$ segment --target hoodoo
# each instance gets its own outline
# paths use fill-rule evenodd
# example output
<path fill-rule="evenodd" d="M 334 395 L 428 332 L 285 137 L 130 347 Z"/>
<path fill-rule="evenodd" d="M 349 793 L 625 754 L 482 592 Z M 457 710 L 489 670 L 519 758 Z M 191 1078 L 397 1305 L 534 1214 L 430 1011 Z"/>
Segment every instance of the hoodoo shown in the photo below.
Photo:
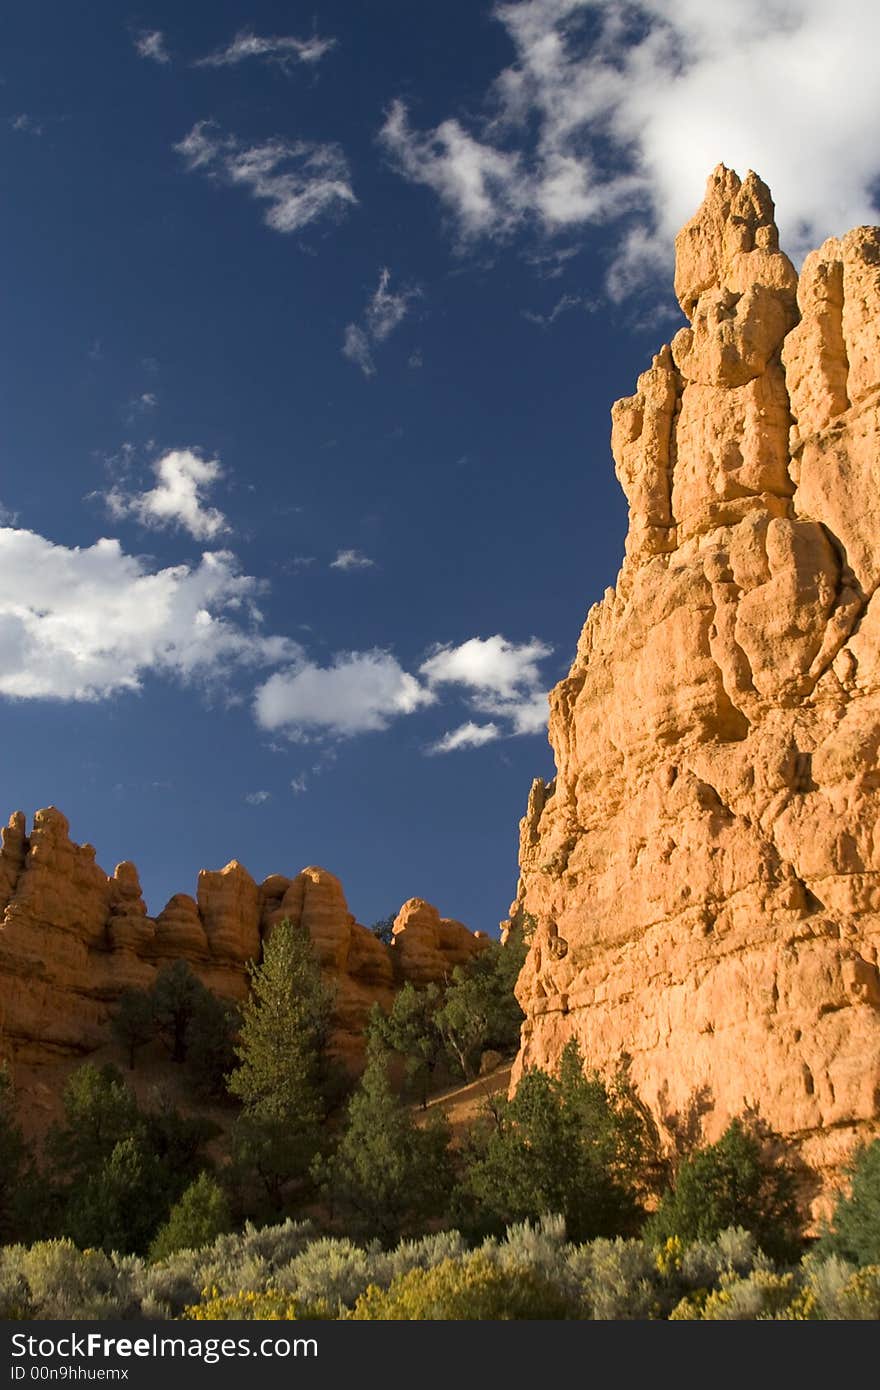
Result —
<path fill-rule="evenodd" d="M 732 1116 L 755 1109 L 820 1172 L 835 1169 L 856 1140 L 880 1129 L 880 595 L 880 228 L 859 227 L 807 256 L 800 275 L 779 247 L 771 194 L 759 178 L 719 167 L 710 178 L 704 203 L 676 240 L 675 290 L 688 322 L 612 411 L 612 452 L 630 512 L 625 556 L 616 584 L 588 614 L 570 674 L 551 693 L 550 737 L 558 772 L 550 785 L 535 781 L 521 828 L 519 889 L 511 915 L 538 923 L 517 992 L 527 1016 L 519 1065 L 553 1066 L 571 1036 L 594 1066 L 613 1069 L 622 1059 L 669 1140 L 682 1128 L 714 1140 Z"/>

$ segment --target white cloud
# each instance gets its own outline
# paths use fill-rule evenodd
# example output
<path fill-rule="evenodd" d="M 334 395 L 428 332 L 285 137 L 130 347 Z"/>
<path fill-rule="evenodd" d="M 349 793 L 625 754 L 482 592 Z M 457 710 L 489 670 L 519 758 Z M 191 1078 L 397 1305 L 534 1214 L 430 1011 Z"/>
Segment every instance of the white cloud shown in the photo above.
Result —
<path fill-rule="evenodd" d="M 119 487 L 112 488 L 104 498 L 113 517 L 132 516 L 149 528 L 180 527 L 197 540 L 211 540 L 230 529 L 223 512 L 205 504 L 205 492 L 224 475 L 218 459 L 204 459 L 195 449 L 172 450 L 162 456 L 153 467 L 157 482 L 154 488 L 138 494 L 127 494 Z"/>
<path fill-rule="evenodd" d="M 335 559 L 330 563 L 330 568 L 345 571 L 364 569 L 374 567 L 376 562 L 356 549 L 345 549 L 338 551 Z"/>
<path fill-rule="evenodd" d="M 0 502 L 0 527 L 10 527 L 15 526 L 17 519 L 17 514 Z"/>
<path fill-rule="evenodd" d="M 445 645 L 436 647 L 431 656 L 421 664 L 420 673 L 432 684 L 453 683 L 507 697 L 512 696 L 524 687 L 534 687 L 540 680 L 538 663 L 551 653 L 551 648 L 537 639 L 521 644 L 511 643 L 500 634 L 485 639 L 472 638 L 457 646 Z"/>
<path fill-rule="evenodd" d="M 273 139 L 251 146 L 235 137 L 221 135 L 212 121 L 202 121 L 193 126 L 187 136 L 174 147 L 183 158 L 189 171 L 199 171 L 228 185 L 244 187 L 255 198 L 269 203 L 264 222 L 274 230 L 283 233 L 297 232 L 322 216 L 340 213 L 357 201 L 351 186 L 348 164 L 341 150 L 335 144 Z"/>
<path fill-rule="evenodd" d="M 163 65 L 171 62 L 171 56 L 167 49 L 164 34 L 158 30 L 141 30 L 134 39 L 134 44 L 137 52 L 141 58 L 149 59 Z"/>
<path fill-rule="evenodd" d="M 315 35 L 308 39 L 302 39 L 292 36 L 260 36 L 247 29 L 238 32 L 228 45 L 197 61 L 196 66 L 222 67 L 235 65 L 253 58 L 274 63 L 286 69 L 292 63 L 315 64 L 336 45 L 336 39 L 325 39 Z"/>
<path fill-rule="evenodd" d="M 880 119 L 880 84 L 876 79 L 876 54 L 880 45 L 880 7 L 857 0 L 738 0 L 735 4 L 709 5 L 703 0 L 630 0 L 520 0 L 496 5 L 494 13 L 512 40 L 515 61 L 498 75 L 490 95 L 494 115 L 471 130 L 454 117 L 425 132 L 411 129 L 405 105 L 397 101 L 387 114 L 381 140 L 403 175 L 434 190 L 464 238 L 507 236 L 522 227 L 550 236 L 621 218 L 620 251 L 608 282 L 612 295 L 623 296 L 647 273 L 667 272 L 673 235 L 700 203 L 706 178 L 720 161 L 744 173 L 754 167 L 774 190 L 784 244 L 796 257 L 831 234 L 875 220 L 880 153 L 875 135 Z"/>
<path fill-rule="evenodd" d="M 430 754 L 440 754 L 468 748 L 474 748 L 482 746 L 501 737 L 501 730 L 495 722 L 482 725 L 469 721 L 449 731 L 427 749 Z"/>
<path fill-rule="evenodd" d="M 375 375 L 376 371 L 367 335 L 361 327 L 353 323 L 349 323 L 346 327 L 344 335 L 342 352 L 344 356 L 359 366 L 364 375 L 368 377 Z"/>
<path fill-rule="evenodd" d="M 411 300 L 419 294 L 418 290 L 405 288 L 396 292 L 389 290 L 391 271 L 386 267 L 381 269 L 378 285 L 366 309 L 366 322 L 372 337 L 378 342 L 383 342 L 407 315 Z"/>
<path fill-rule="evenodd" d="M 327 734 L 341 737 L 385 729 L 393 719 L 412 713 L 422 706 L 433 703 L 436 697 L 402 668 L 390 652 L 377 650 L 338 654 L 331 667 L 322 668 L 310 662 L 303 662 L 286 671 L 274 673 L 257 689 L 254 706 L 257 723 L 267 731 L 283 731 L 294 736 Z"/>
<path fill-rule="evenodd" d="M 576 308 L 582 308 L 588 312 L 592 311 L 596 306 L 582 295 L 578 294 L 565 293 L 560 297 L 547 314 L 526 310 L 522 310 L 522 316 L 529 321 L 544 329 L 551 327 L 561 315 Z"/>
<path fill-rule="evenodd" d="M 343 355 L 360 367 L 366 377 L 375 375 L 376 369 L 370 344 L 382 344 L 402 322 L 408 314 L 412 300 L 419 297 L 422 292 L 416 287 L 407 287 L 394 291 L 390 290 L 391 272 L 386 266 L 380 270 L 377 287 L 364 310 L 364 324 L 350 323 L 346 326 L 342 349 Z"/>
<path fill-rule="evenodd" d="M 472 638 L 457 646 L 438 646 L 420 667 L 419 672 L 431 688 L 446 684 L 460 686 L 469 692 L 469 703 L 476 712 L 504 719 L 511 735 L 539 733 L 546 727 L 548 712 L 546 689 L 538 663 L 551 654 L 552 648 L 537 639 L 521 644 L 512 643 L 497 633 L 488 639 Z M 446 746 L 443 739 L 432 751 L 443 752 L 455 747 L 474 746 L 474 729 L 497 728 L 495 724 L 479 726 L 472 723 L 462 727 L 470 731 L 471 743 L 463 734 L 460 741 Z M 455 730 L 446 738 L 452 738 L 462 731 Z"/>
<path fill-rule="evenodd" d="M 271 799 L 271 793 L 267 790 L 259 790 L 246 794 L 244 799 L 247 804 L 255 806 L 262 805 Z"/>
<path fill-rule="evenodd" d="M 290 780 L 290 788 L 294 795 L 301 795 L 306 793 L 308 789 L 308 779 L 306 774 L 302 773 Z"/>
<path fill-rule="evenodd" d="M 205 553 L 197 567 L 180 565 L 153 571 L 143 559 L 125 554 L 117 540 L 103 538 L 89 548 L 67 548 L 25 529 L 0 528 L 0 695 L 16 698 L 56 698 L 66 700 L 97 700 L 125 690 L 138 690 L 149 672 L 184 680 L 227 679 L 232 668 L 280 665 L 296 660 L 301 649 L 287 638 L 262 634 L 256 602 L 261 586 L 255 578 L 238 573 L 235 557 L 227 552 Z"/>

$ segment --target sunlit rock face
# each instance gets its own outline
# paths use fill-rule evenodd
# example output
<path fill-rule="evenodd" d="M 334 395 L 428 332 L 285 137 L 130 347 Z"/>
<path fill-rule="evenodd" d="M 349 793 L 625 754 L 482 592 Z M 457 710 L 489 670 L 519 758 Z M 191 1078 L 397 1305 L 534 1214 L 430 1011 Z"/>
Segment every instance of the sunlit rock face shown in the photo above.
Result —
<path fill-rule="evenodd" d="M 615 586 L 589 611 L 571 672 L 551 693 L 549 734 L 558 773 L 550 785 L 535 782 L 521 829 L 519 890 L 511 915 L 531 914 L 538 926 L 517 990 L 527 1017 L 518 1066 L 553 1066 L 567 1040 L 576 1036 L 590 1065 L 610 1069 L 623 1057 L 668 1140 L 698 1119 L 704 1137 L 714 1139 L 732 1116 L 752 1108 L 795 1143 L 820 1176 L 834 1171 L 854 1142 L 880 1130 L 880 794 L 880 428 L 880 228 L 860 227 L 807 256 L 800 277 L 779 247 L 771 194 L 761 180 L 719 167 L 709 180 L 704 204 L 676 239 L 675 290 L 688 321 L 612 411 L 612 452 L 630 512 L 625 558 Z"/>
<path fill-rule="evenodd" d="M 389 1006 L 397 989 L 410 978 L 419 984 L 442 980 L 484 946 L 488 938 L 446 918 L 420 899 L 405 904 L 395 922 L 392 945 L 385 945 L 350 913 L 340 881 L 321 867 L 308 867 L 291 878 L 275 874 L 258 884 L 239 862 L 199 874 L 196 897 L 176 893 L 155 919 L 148 916 L 135 866 L 126 860 L 110 878 L 95 862 L 95 849 L 71 840 L 67 819 L 54 807 L 37 812 L 29 835 L 23 813 L 15 813 L 2 833 L 0 853 L 0 1058 L 37 1065 L 91 1052 L 109 1040 L 108 1019 L 125 988 L 149 988 L 164 962 L 182 959 L 217 995 L 239 1001 L 248 993 L 248 965 L 260 959 L 263 941 L 278 921 L 287 919 L 306 928 L 334 1001 L 330 1047 L 340 1061 L 356 1069 L 364 1053 L 366 1020 L 374 1002 Z"/>

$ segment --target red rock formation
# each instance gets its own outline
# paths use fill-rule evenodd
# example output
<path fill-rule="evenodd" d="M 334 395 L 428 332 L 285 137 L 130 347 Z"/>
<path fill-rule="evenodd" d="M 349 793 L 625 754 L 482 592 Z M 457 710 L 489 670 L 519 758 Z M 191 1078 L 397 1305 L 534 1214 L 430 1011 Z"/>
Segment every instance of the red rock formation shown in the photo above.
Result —
<path fill-rule="evenodd" d="M 24 816 L 17 812 L 3 831 L 0 853 L 0 1052 L 30 1064 L 90 1052 L 108 1040 L 108 1021 L 118 997 L 126 987 L 149 988 L 163 962 L 183 958 L 216 994 L 238 1000 L 247 995 L 247 964 L 260 957 L 262 940 L 283 917 L 306 927 L 335 1000 L 331 1046 L 346 1063 L 356 1067 L 362 1054 L 365 1019 L 375 1001 L 388 1005 L 405 979 L 439 980 L 480 948 L 485 939 L 457 923 L 441 921 L 436 910 L 416 900 L 427 921 L 408 927 L 401 912 L 392 947 L 385 946 L 349 912 L 340 881 L 322 868 L 308 867 L 292 878 L 274 874 L 259 885 L 236 860 L 221 870 L 200 872 L 196 898 L 176 893 L 155 920 L 147 914 L 135 865 L 124 861 L 110 878 L 96 865 L 93 847 L 71 842 L 67 820 L 51 807 L 36 814 L 31 835 L 27 836 Z"/>
<path fill-rule="evenodd" d="M 880 595 L 880 228 L 859 228 L 808 256 L 800 277 L 779 247 L 769 191 L 753 173 L 743 181 L 721 166 L 710 179 L 704 204 L 677 239 L 675 286 L 689 321 L 612 411 L 612 450 L 630 509 L 626 556 L 616 584 L 589 613 L 570 674 L 551 694 L 550 738 L 558 770 L 553 783 L 535 782 L 521 829 L 520 884 L 513 915 L 531 914 L 539 925 L 517 990 L 527 1016 L 519 1064 L 554 1065 L 567 1039 L 576 1035 L 590 1064 L 610 1069 L 626 1053 L 635 1082 L 667 1133 L 696 1105 L 710 1140 L 741 1110 L 754 1105 L 820 1169 L 833 1169 L 856 1139 L 877 1134 L 880 1099 Z"/>

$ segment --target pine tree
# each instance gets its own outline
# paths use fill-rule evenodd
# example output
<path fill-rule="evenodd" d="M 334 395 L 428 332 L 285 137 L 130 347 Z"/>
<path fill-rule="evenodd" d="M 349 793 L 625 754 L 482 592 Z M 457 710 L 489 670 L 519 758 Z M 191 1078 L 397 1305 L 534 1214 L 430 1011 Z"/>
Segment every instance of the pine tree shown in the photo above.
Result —
<path fill-rule="evenodd" d="M 437 1022 L 437 1015 L 443 1001 L 442 993 L 435 983 L 419 990 L 408 980 L 395 997 L 391 1010 L 386 1017 L 376 1005 L 370 1019 L 369 1028 L 385 1045 L 405 1057 L 407 1081 L 419 1094 L 422 1107 L 426 1107 L 429 1089 L 436 1070 L 445 1052 L 444 1038 Z"/>
<path fill-rule="evenodd" d="M 127 1052 L 130 1071 L 135 1069 L 136 1050 L 156 1038 L 159 1028 L 152 993 L 133 988 L 124 991 L 120 998 L 118 1009 L 112 1020 L 113 1032 Z"/>
<path fill-rule="evenodd" d="M 375 1036 L 369 1040 L 366 1070 L 349 1104 L 347 1126 L 334 1155 L 321 1169 L 324 1190 L 335 1215 L 343 1217 L 346 1231 L 379 1238 L 388 1245 L 405 1234 L 419 1233 L 428 1217 L 444 1214 L 452 1183 L 448 1127 L 444 1119 L 418 1127 L 409 1109 L 394 1092 L 388 1077 L 388 1054 Z"/>
<path fill-rule="evenodd" d="M 228 1201 L 224 1190 L 210 1174 L 203 1172 L 184 1192 L 172 1208 L 165 1223 L 160 1228 L 150 1247 L 149 1257 L 152 1262 L 163 1260 L 180 1249 L 199 1249 L 212 1243 L 218 1236 L 232 1230 L 232 1220 Z"/>
<path fill-rule="evenodd" d="M 320 1090 L 320 1065 L 331 1003 L 307 932 L 286 919 L 277 925 L 266 943 L 262 964 L 250 967 L 251 992 L 243 1008 L 239 1039 L 234 1049 L 239 1063 L 228 1079 L 228 1090 L 242 1102 L 242 1112 L 236 1125 L 235 1147 L 240 1164 L 257 1172 L 275 1206 L 281 1206 L 285 1185 L 306 1176 L 321 1141 L 324 1106 Z"/>
<path fill-rule="evenodd" d="M 750 1230 L 766 1254 L 783 1261 L 795 1257 L 799 1251 L 801 1221 L 796 1200 L 794 1173 L 784 1159 L 773 1157 L 774 1136 L 758 1132 L 738 1118 L 733 1120 L 718 1141 L 697 1151 L 680 1165 L 675 1182 L 647 1223 L 645 1237 L 658 1245 L 674 1236 L 686 1244 L 698 1240 L 712 1240 L 725 1228 L 737 1226 Z"/>
<path fill-rule="evenodd" d="M 641 1215 L 639 1195 L 651 1141 L 641 1111 L 623 1081 L 609 1085 L 596 1075 L 586 1075 L 576 1041 L 566 1045 L 556 1076 L 535 1068 L 525 1073 L 512 1100 L 496 1100 L 491 1110 L 492 1122 L 474 1130 L 465 1143 L 462 1200 L 471 1221 L 478 1229 L 500 1231 L 514 1222 L 551 1215 L 564 1216 L 570 1240 L 633 1234 Z"/>

